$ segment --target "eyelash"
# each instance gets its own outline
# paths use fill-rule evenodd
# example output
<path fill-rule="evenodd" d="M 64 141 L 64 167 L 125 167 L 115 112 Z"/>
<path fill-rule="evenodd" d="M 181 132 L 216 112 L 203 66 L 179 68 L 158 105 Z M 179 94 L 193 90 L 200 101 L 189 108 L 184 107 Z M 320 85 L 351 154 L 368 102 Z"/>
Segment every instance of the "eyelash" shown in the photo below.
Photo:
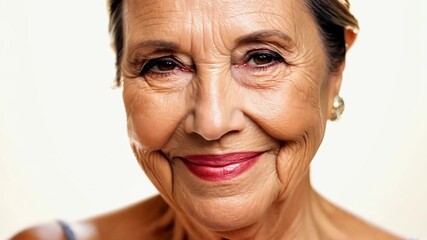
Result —
<path fill-rule="evenodd" d="M 144 65 L 140 71 L 139 75 L 142 76 L 149 74 L 153 76 L 154 77 L 167 77 L 171 76 L 176 69 L 179 68 L 179 70 L 186 72 L 191 72 L 191 70 L 186 67 L 178 61 L 175 57 L 171 56 L 166 56 L 162 57 L 151 59 L 146 60 L 147 63 Z M 174 64 L 174 68 L 172 70 L 163 72 L 160 70 L 152 70 L 157 66 L 158 68 L 160 63 L 167 63 L 165 62 L 170 62 Z"/>
<path fill-rule="evenodd" d="M 242 58 L 244 63 L 237 67 L 246 67 L 256 56 L 265 55 L 266 55 L 271 58 L 271 62 L 257 66 L 253 66 L 250 71 L 263 71 L 267 70 L 271 67 L 283 62 L 287 63 L 286 62 L 283 57 L 279 54 L 273 51 L 269 50 L 252 50 L 247 53 L 246 58 Z"/>
<path fill-rule="evenodd" d="M 177 68 L 181 71 L 188 72 L 192 72 L 192 70 L 186 67 L 181 63 L 173 56 L 166 56 L 162 57 L 151 59 L 146 60 L 146 65 L 145 63 L 139 73 L 140 76 L 145 76 L 143 75 L 149 74 L 153 77 L 159 77 L 163 78 L 171 76 Z M 256 49 L 258 50 L 252 50 L 247 52 L 246 56 L 242 60 L 244 64 L 237 64 L 236 67 L 246 67 L 253 61 L 255 57 L 263 55 L 271 58 L 271 62 L 258 66 L 254 64 L 255 66 L 251 67 L 250 71 L 265 71 L 279 63 L 286 62 L 283 57 L 279 54 L 273 51 L 269 50 L 262 50 Z M 174 68 L 172 70 L 163 72 L 152 70 L 157 66 L 158 68 L 160 63 L 165 63 L 170 62 L 174 64 Z"/>

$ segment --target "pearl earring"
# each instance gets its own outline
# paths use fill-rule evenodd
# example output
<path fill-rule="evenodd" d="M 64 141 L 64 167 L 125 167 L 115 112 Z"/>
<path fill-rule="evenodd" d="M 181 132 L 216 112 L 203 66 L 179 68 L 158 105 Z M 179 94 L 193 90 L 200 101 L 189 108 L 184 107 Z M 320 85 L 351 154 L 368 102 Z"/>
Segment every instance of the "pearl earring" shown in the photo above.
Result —
<path fill-rule="evenodd" d="M 344 99 L 339 96 L 338 95 L 334 97 L 332 110 L 331 111 L 331 116 L 330 120 L 332 121 L 336 121 L 339 120 L 345 108 Z"/>

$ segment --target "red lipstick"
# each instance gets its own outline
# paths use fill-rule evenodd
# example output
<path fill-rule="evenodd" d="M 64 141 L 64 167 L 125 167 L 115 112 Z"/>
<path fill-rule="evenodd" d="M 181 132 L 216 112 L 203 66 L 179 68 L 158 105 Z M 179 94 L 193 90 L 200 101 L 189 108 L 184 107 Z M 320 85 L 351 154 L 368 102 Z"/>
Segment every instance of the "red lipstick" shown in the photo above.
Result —
<path fill-rule="evenodd" d="M 186 156 L 182 159 L 187 168 L 196 176 L 204 180 L 211 181 L 220 181 L 229 180 L 234 178 L 240 175 L 252 167 L 262 154 L 264 152 L 235 152 L 237 153 L 232 153 L 217 155 L 194 155 Z"/>

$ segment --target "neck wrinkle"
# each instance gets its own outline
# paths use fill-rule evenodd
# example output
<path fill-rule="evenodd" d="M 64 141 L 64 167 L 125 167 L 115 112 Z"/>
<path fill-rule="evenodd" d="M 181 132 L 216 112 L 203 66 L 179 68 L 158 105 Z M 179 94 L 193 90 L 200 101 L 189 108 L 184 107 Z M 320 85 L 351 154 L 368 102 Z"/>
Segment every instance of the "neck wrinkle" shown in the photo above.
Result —
<path fill-rule="evenodd" d="M 184 214 L 176 212 L 175 217 L 175 224 L 173 234 L 173 240 L 197 240 L 201 239 L 212 240 L 220 240 L 221 238 L 216 236 L 216 234 L 208 230 L 194 220 L 191 219 L 184 215 Z"/>
<path fill-rule="evenodd" d="M 298 239 L 316 239 L 312 237 L 307 238 L 307 233 L 309 230 L 306 224 L 311 221 L 312 216 L 309 210 L 312 204 L 310 196 L 313 191 L 310 183 L 309 172 L 308 170 L 306 174 L 301 180 L 295 189 L 291 191 L 287 197 L 283 201 L 276 204 L 276 216 L 270 217 L 269 221 L 264 224 L 264 234 L 259 236 L 259 239 L 283 239 L 289 240 Z M 268 238 L 264 237 L 268 235 Z"/>
<path fill-rule="evenodd" d="M 290 195 L 289 199 L 285 200 L 286 201 L 284 209 L 280 213 L 283 218 L 287 218 L 284 222 L 289 224 L 285 225 L 279 225 L 279 231 L 272 231 L 270 232 L 280 233 L 268 238 L 258 238 L 260 239 L 295 240 L 303 240 L 307 239 L 314 240 L 324 239 L 339 240 L 343 240 L 348 239 L 348 235 L 342 230 L 338 226 L 332 216 L 333 213 L 337 208 L 331 204 L 321 196 L 312 188 L 308 171 L 306 176 L 301 181 L 296 188 Z M 280 231 L 280 228 L 285 226 L 289 226 L 282 231 Z"/>
<path fill-rule="evenodd" d="M 314 226 L 318 234 L 321 238 L 320 239 L 344 240 L 349 239 L 349 236 L 344 229 L 341 229 L 339 225 L 343 223 L 343 219 L 337 220 L 334 216 L 335 212 L 339 211 L 339 208 L 333 205 L 328 201 L 316 192 L 312 191 L 313 206 L 316 206 L 316 208 L 312 208 L 311 210 L 314 217 Z"/>
<path fill-rule="evenodd" d="M 281 217 L 278 222 L 286 223 L 283 225 L 278 224 L 276 230 L 272 230 L 267 224 L 266 233 L 270 232 L 279 233 L 268 238 L 261 237 L 258 239 L 302 240 L 306 239 L 315 240 L 323 239 L 340 240 L 348 239 L 348 235 L 339 228 L 332 216 L 333 213 L 337 208 L 331 204 L 321 196 L 312 188 L 308 171 L 306 176 L 301 181 L 296 188 L 285 201 L 282 211 L 279 213 Z M 280 228 L 284 229 L 281 232 Z"/>

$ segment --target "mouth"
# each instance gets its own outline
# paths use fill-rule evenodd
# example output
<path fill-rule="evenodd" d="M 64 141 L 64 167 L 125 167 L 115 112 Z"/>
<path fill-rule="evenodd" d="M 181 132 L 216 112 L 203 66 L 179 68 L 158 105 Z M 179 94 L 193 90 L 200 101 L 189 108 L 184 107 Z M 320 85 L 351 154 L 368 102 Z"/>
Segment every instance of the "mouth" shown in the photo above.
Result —
<path fill-rule="evenodd" d="M 230 180 L 239 176 L 248 170 L 253 166 L 263 153 L 264 152 L 236 152 L 234 153 L 223 154 L 217 155 L 194 155 L 186 156 L 182 158 L 183 162 L 189 170 L 191 172 L 196 176 L 203 180 L 210 181 L 221 181 Z"/>

